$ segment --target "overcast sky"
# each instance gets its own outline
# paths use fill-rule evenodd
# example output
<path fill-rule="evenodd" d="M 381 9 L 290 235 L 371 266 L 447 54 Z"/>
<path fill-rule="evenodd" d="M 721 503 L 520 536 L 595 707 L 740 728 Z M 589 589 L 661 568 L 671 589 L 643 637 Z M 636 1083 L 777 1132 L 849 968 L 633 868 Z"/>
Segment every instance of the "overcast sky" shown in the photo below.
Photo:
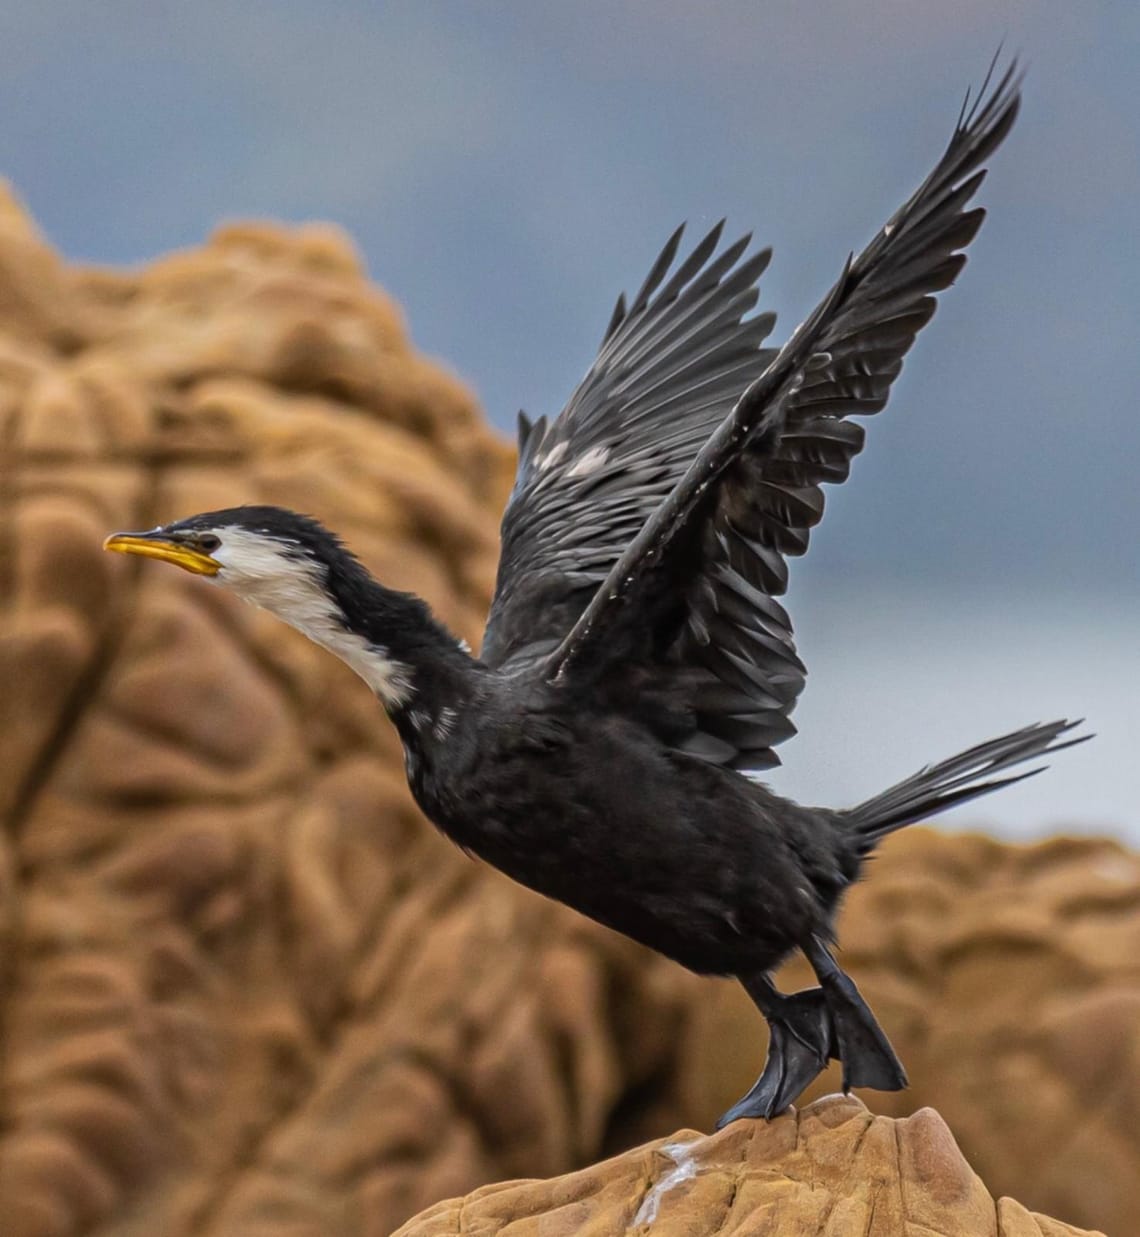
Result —
<path fill-rule="evenodd" d="M 762 292 L 781 339 L 940 155 L 967 85 L 979 83 L 1000 40 L 1029 63 L 1024 111 L 980 196 L 991 211 L 963 276 L 914 350 L 892 400 L 797 574 L 793 605 L 813 679 L 799 717 L 804 737 L 786 751 L 799 791 L 841 794 L 854 775 L 832 759 L 840 734 L 851 740 L 851 767 L 880 778 L 910 772 L 910 735 L 922 760 L 1044 713 L 1089 712 L 1103 739 L 1060 760 L 1045 789 L 992 813 L 1013 830 L 1052 812 L 1124 828 L 1137 821 L 1132 750 L 1140 728 L 1140 520 L 1137 308 L 1140 304 L 1140 5 L 1131 0 L 747 0 L 517 0 L 513 3 L 350 0 L 8 1 L 0 11 L 0 164 L 54 243 L 73 259 L 121 265 L 200 242 L 222 219 L 334 219 L 353 233 L 374 277 L 404 305 L 416 343 L 469 381 L 496 424 L 512 425 L 515 411 L 556 412 L 588 363 L 618 290 L 637 284 L 674 224 L 689 219 L 695 236 L 721 216 L 776 252 Z"/>

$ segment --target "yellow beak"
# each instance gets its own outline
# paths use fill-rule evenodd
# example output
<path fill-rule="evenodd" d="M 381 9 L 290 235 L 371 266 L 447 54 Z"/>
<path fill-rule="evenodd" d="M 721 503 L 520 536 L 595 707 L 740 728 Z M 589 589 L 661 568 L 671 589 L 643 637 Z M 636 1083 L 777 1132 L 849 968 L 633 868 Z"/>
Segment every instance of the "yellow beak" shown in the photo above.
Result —
<path fill-rule="evenodd" d="M 104 550 L 153 558 L 172 563 L 194 574 L 213 576 L 219 572 L 221 565 L 207 554 L 188 545 L 180 544 L 158 533 L 114 533 L 103 542 Z"/>

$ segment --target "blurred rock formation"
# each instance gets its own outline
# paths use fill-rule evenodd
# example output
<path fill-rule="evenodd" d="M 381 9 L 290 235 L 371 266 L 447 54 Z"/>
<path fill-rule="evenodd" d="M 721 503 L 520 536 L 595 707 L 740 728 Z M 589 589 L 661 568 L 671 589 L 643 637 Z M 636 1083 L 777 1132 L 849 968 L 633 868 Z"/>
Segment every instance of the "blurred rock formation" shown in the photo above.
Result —
<path fill-rule="evenodd" d="M 1087 1232 L 1030 1212 L 1009 1197 L 995 1200 L 961 1154 L 947 1125 L 929 1108 L 903 1120 L 871 1115 L 857 1099 L 832 1096 L 769 1123 L 741 1121 L 710 1138 L 688 1130 L 632 1150 L 609 1161 L 555 1180 L 506 1182 L 434 1206 L 402 1227 L 395 1237 L 453 1237 L 504 1232 L 521 1237 L 609 1237 L 616 1234 L 651 1232 L 657 1237 L 700 1237 L 727 1234 L 752 1237 L 897 1237 L 902 1234 L 936 1234 L 951 1237 L 1061 1237 Z"/>
<path fill-rule="evenodd" d="M 0 195 L 0 1233 L 5 1237 L 380 1237 L 432 1202 L 509 1176 L 556 1176 L 680 1124 L 703 1126 L 754 1077 L 764 1053 L 762 1022 L 732 987 L 696 979 L 466 859 L 421 822 L 405 789 L 399 745 L 367 689 L 338 663 L 277 622 L 170 568 L 101 552 L 104 534 L 239 501 L 283 503 L 324 517 L 387 583 L 422 593 L 456 632 L 476 643 L 497 560 L 497 518 L 511 481 L 512 460 L 460 384 L 411 349 L 397 309 L 369 283 L 347 240 L 332 228 L 227 227 L 200 249 L 124 274 L 65 266 L 12 199 Z M 1137 860 L 1107 843 L 1057 842 L 1026 850 L 915 831 L 893 840 L 852 898 L 843 926 L 846 960 L 898 1045 L 915 1085 L 900 1097 L 867 1096 L 886 1113 L 937 1105 L 990 1186 L 1065 1218 L 1125 1232 L 1140 1209 L 1140 1046 L 1140 874 Z M 723 1136 L 716 1146 L 768 1147 L 760 1127 Z"/>

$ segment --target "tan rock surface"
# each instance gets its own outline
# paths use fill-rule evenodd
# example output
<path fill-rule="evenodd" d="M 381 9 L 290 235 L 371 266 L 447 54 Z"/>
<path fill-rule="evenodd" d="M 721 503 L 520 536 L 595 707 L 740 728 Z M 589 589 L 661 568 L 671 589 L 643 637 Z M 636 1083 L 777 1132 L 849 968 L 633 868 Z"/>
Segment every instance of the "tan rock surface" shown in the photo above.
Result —
<path fill-rule="evenodd" d="M 552 1180 L 499 1183 L 432 1207 L 400 1228 L 398 1237 L 613 1237 L 625 1233 L 653 1233 L 655 1237 L 931 1237 L 1053 1237 L 1088 1232 L 1030 1212 L 1010 1198 L 995 1199 L 961 1154 L 947 1125 L 934 1110 L 924 1109 L 904 1120 L 872 1115 L 857 1099 L 831 1096 L 770 1122 L 739 1121 L 711 1138 L 687 1130 L 573 1174 Z"/>
<path fill-rule="evenodd" d="M 399 746 L 369 691 L 339 664 L 279 624 L 178 572 L 101 552 L 104 534 L 243 500 L 279 502 L 322 515 L 388 584 L 421 592 L 458 633 L 477 640 L 497 558 L 497 518 L 513 468 L 510 453 L 486 429 L 467 390 L 411 350 L 395 307 L 366 281 L 348 243 L 330 228 L 228 227 L 198 251 L 168 257 L 133 275 L 73 270 L 60 263 L 13 201 L 0 201 L 0 1205 L 2 1237 L 383 1234 L 427 1203 L 494 1178 L 577 1167 L 668 1091 L 647 1083 L 674 1076 L 678 1024 L 691 1004 L 689 977 L 467 860 L 420 822 L 405 788 Z"/>
<path fill-rule="evenodd" d="M 891 839 L 872 864 L 869 879 L 853 891 L 841 922 L 842 957 L 893 1040 L 909 1072 L 911 1088 L 896 1095 L 861 1093 L 877 1112 L 904 1115 L 926 1104 L 938 1109 L 972 1165 L 990 1188 L 1049 1214 L 1117 1235 L 1140 1231 L 1140 858 L 1108 840 L 1058 839 L 1018 848 L 983 837 L 911 829 Z M 754 1010 L 734 985 L 712 984 L 690 1027 L 692 1062 L 683 1075 L 696 1125 L 703 1126 L 750 1084 L 764 1053 Z M 810 972 L 798 963 L 780 973 L 781 985 L 791 989 L 811 983 Z M 839 1088 L 839 1072 L 834 1066 L 807 1096 Z"/>

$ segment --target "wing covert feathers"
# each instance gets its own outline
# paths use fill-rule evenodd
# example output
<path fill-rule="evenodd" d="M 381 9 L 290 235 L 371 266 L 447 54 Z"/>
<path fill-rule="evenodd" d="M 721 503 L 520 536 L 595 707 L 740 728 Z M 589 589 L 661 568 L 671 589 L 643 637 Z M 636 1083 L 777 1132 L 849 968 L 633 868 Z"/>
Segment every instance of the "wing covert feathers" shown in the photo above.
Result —
<path fill-rule="evenodd" d="M 631 301 L 619 298 L 594 363 L 557 420 L 520 418 L 518 475 L 502 524 L 502 550 L 495 594 L 483 647 L 483 659 L 497 668 L 526 669 L 548 655 L 574 623 L 613 564 L 684 473 L 707 438 L 726 417 L 740 393 L 761 373 L 776 352 L 761 345 L 775 322 L 772 314 L 749 317 L 759 297 L 757 283 L 771 255 L 766 251 L 747 256 L 748 236 L 718 252 L 724 222 L 711 229 L 671 275 L 683 232 L 674 233 Z"/>

